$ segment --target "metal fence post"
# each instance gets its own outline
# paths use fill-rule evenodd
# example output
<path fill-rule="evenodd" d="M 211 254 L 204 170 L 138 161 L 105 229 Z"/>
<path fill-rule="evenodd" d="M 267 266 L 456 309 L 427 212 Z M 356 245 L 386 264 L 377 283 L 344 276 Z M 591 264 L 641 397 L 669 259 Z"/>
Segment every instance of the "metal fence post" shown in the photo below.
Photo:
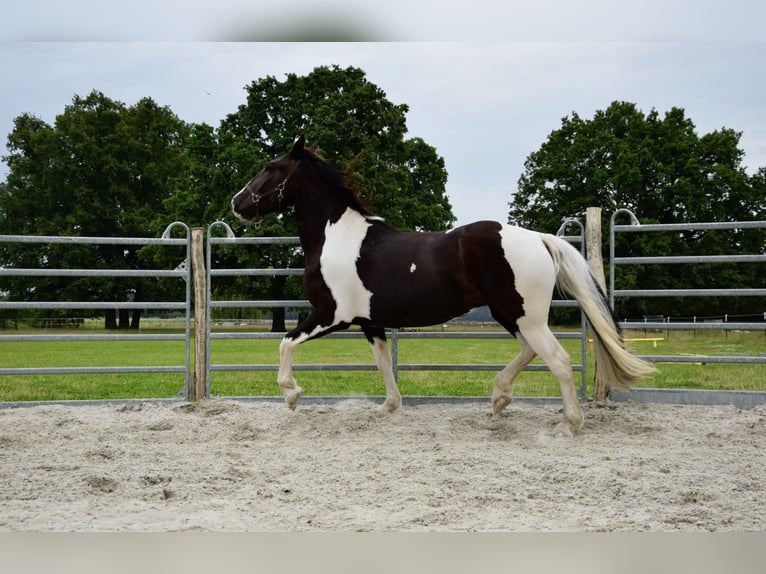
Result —
<path fill-rule="evenodd" d="M 566 218 L 563 222 L 556 234 L 571 243 L 579 241 L 581 254 L 586 257 L 589 250 L 586 244 L 586 228 L 580 220 L 575 218 Z M 580 382 L 579 397 L 582 402 L 587 401 L 587 323 L 584 312 L 580 308 L 580 355 L 581 359 L 580 372 Z M 566 236 L 566 228 L 571 225 L 578 227 L 578 235 L 570 236 Z"/>
<path fill-rule="evenodd" d="M 189 227 L 186 223 L 179 221 L 175 221 L 168 225 L 161 236 L 162 239 L 170 239 L 172 230 L 176 227 L 180 227 L 185 230 L 186 247 L 186 256 L 184 260 L 176 269 L 185 272 L 183 279 L 185 283 L 185 308 L 184 312 L 185 342 L 185 369 L 183 395 L 184 399 L 188 401 L 194 376 L 191 364 L 191 297 L 193 277 L 191 267 L 191 231 Z"/>

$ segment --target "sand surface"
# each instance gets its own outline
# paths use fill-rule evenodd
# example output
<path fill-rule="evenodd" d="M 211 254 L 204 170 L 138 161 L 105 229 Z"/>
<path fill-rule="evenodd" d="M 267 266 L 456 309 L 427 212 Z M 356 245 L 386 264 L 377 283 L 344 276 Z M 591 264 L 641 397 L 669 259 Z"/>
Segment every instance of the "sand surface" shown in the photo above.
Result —
<path fill-rule="evenodd" d="M 85 406 L 53 405 L 0 409 L 0 531 L 435 531 L 729 531 L 764 530 L 766 518 L 766 408 L 711 407 L 626 403 L 585 405 L 586 427 L 574 438 L 555 438 L 552 427 L 560 420 L 559 406 L 514 403 L 499 417 L 489 415 L 489 402 L 406 406 L 394 415 L 379 415 L 370 401 L 352 399 L 330 404 L 302 404 L 294 413 L 279 403 L 213 400 L 200 403 L 144 403 Z"/>

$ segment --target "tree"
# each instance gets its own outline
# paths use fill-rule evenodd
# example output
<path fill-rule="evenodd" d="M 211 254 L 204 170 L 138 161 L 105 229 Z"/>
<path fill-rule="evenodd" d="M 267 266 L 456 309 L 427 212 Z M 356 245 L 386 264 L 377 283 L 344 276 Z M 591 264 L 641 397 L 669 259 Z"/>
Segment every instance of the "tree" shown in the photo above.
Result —
<path fill-rule="evenodd" d="M 234 190 L 242 185 L 239 175 L 232 172 L 231 161 L 227 159 L 226 145 L 221 142 L 217 130 L 208 124 L 190 124 L 185 138 L 183 153 L 176 158 L 177 163 L 168 183 L 168 192 L 162 199 L 162 209 L 156 213 L 154 224 L 155 233 L 161 233 L 171 220 L 182 221 L 191 227 L 201 227 L 228 216 L 230 209 L 230 200 Z"/>
<path fill-rule="evenodd" d="M 289 73 L 283 83 L 270 76 L 254 82 L 247 89 L 247 102 L 221 122 L 220 143 L 228 149 L 225 162 L 241 177 L 240 186 L 259 170 L 264 163 L 287 152 L 297 135 L 304 133 L 309 142 L 317 144 L 322 155 L 338 168 L 351 172 L 362 197 L 372 209 L 395 225 L 408 229 L 446 229 L 456 220 L 445 195 L 446 173 L 443 160 L 434 149 L 419 138 L 405 139 L 407 104 L 392 104 L 380 88 L 367 80 L 364 72 L 357 68 L 317 67 L 307 77 Z"/>
<path fill-rule="evenodd" d="M 240 230 L 244 225 L 231 217 L 229 201 L 235 192 L 270 160 L 286 152 L 298 134 L 304 133 L 337 168 L 349 171 L 365 201 L 393 225 L 408 230 L 444 230 L 456 221 L 445 193 L 447 175 L 442 158 L 421 138 L 405 139 L 407 104 L 392 104 L 380 88 L 368 81 L 362 69 L 321 66 L 306 76 L 288 74 L 283 82 L 267 76 L 247 86 L 247 102 L 222 121 L 217 129 L 205 124 L 188 125 L 147 97 L 130 107 L 95 91 L 84 98 L 76 95 L 52 126 L 28 113 L 17 117 L 9 137 L 7 163 L 11 172 L 0 190 L 0 219 L 6 233 L 63 235 L 156 236 L 174 219 L 199 227 L 221 218 Z M 97 249 L 43 247 L 39 250 L 2 248 L 0 265 L 21 267 L 41 265 L 99 268 L 134 268 L 147 262 L 168 265 L 168 256 L 148 246 L 140 250 L 102 246 Z M 149 280 L 85 279 L 66 283 L 54 278 L 37 282 L 32 293 L 20 280 L 10 280 L 0 285 L 11 297 L 62 298 L 89 300 L 144 298 L 154 286 Z M 247 297 L 264 292 L 297 298 L 301 295 L 300 282 L 278 276 L 273 279 L 238 279 L 220 284 L 218 296 Z M 218 266 L 240 265 L 278 267 L 302 265 L 298 250 L 252 250 L 242 255 L 222 247 L 213 263 Z M 289 217 L 269 217 L 259 232 L 247 226 L 244 234 L 295 235 L 297 230 Z M 117 326 L 117 318 L 107 315 L 107 326 Z M 128 325 L 124 313 L 120 326 Z"/>
<path fill-rule="evenodd" d="M 144 98 L 131 107 L 110 99 L 100 92 L 94 91 L 84 98 L 77 95 L 52 126 L 27 113 L 17 117 L 7 143 L 9 153 L 5 158 L 9 167 L 9 174 L 0 199 L 0 217 L 7 233 L 46 235 L 123 236 L 149 236 L 156 213 L 162 209 L 162 200 L 169 194 L 168 183 L 179 167 L 186 127 L 168 108 L 158 106 L 152 99 Z M 15 267 L 34 266 L 137 269 L 145 258 L 136 247 L 49 245 L 36 250 L 26 245 L 21 249 L 9 248 L 3 252 L 0 264 Z M 23 286 L 21 278 L 10 282 L 8 289 L 11 296 L 40 299 L 105 300 L 126 301 L 132 299 L 143 300 L 156 288 L 151 281 L 125 278 L 86 278 L 66 281 L 57 277 L 35 282 L 34 290 Z M 118 324 L 114 310 L 106 310 L 106 328 L 128 328 L 128 310 L 121 310 Z M 131 327 L 138 328 L 141 312 L 133 312 Z"/>
<path fill-rule="evenodd" d="M 743 152 L 738 147 L 741 133 L 725 128 L 700 136 L 682 108 L 673 108 L 661 118 L 656 109 L 645 115 L 632 103 L 614 102 L 605 110 L 596 112 L 592 119 L 586 120 L 575 113 L 562 119 L 561 127 L 550 134 L 539 150 L 529 155 L 510 204 L 509 221 L 554 233 L 564 217 L 583 215 L 588 206 L 602 207 L 606 217 L 621 207 L 632 209 L 643 223 L 665 223 L 764 219 L 763 169 L 753 177 L 748 177 L 742 165 Z M 732 234 L 709 232 L 622 237 L 616 251 L 623 255 L 680 255 L 734 253 L 763 253 L 766 248 L 763 232 L 754 231 Z M 680 268 L 660 266 L 626 270 L 620 277 L 620 288 L 651 288 L 752 287 L 764 283 L 764 273 L 755 266 L 728 266 L 717 264 Z M 726 302 L 706 298 L 693 301 L 656 301 L 669 314 L 713 314 L 724 311 L 723 307 L 744 312 L 764 304 L 753 298 Z M 648 312 L 647 301 L 629 300 L 619 312 L 633 316 Z"/>
<path fill-rule="evenodd" d="M 390 103 L 379 87 L 368 81 L 362 69 L 331 67 L 317 68 L 306 76 L 287 74 L 283 82 L 269 76 L 247 85 L 247 101 L 222 121 L 216 133 L 197 127 L 192 132 L 188 170 L 192 180 L 177 182 L 175 191 L 165 204 L 180 214 L 186 206 L 195 213 L 183 212 L 189 219 L 210 222 L 214 215 L 250 235 L 297 235 L 297 230 L 291 217 L 268 217 L 259 231 L 232 218 L 229 203 L 232 195 L 269 161 L 287 152 L 298 135 L 303 133 L 335 167 L 350 173 L 360 194 L 373 210 L 395 226 L 404 229 L 435 230 L 448 228 L 455 220 L 445 190 L 447 175 L 443 161 L 434 148 L 419 138 L 405 139 L 407 105 Z M 235 281 L 219 287 L 231 293 L 246 288 L 253 297 L 257 293 L 300 298 L 302 290 L 300 283 L 281 277 L 270 279 L 248 279 L 243 283 Z M 252 250 L 236 263 L 259 267 L 300 267 L 302 263 L 298 250 Z M 223 250 L 217 264 L 223 265 L 225 257 L 236 257 Z M 275 330 L 285 329 L 277 311 Z M 200 198 L 207 198 L 207 205 L 202 212 Z"/>

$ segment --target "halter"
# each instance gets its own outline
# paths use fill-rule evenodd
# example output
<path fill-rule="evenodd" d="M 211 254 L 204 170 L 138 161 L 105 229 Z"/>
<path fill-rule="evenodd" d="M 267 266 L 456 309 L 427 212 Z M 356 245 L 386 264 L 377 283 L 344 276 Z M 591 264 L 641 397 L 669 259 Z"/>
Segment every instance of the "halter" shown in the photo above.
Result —
<path fill-rule="evenodd" d="M 256 208 L 255 218 L 253 219 L 253 223 L 256 230 L 260 229 L 263 219 L 264 218 L 259 216 L 259 204 L 262 196 L 257 194 L 248 188 L 252 201 Z M 285 179 L 276 186 L 275 190 L 277 193 L 278 204 L 277 211 L 281 211 L 282 202 L 284 198 L 284 192 L 287 181 L 292 173 L 290 173 Z"/>
<path fill-rule="evenodd" d="M 275 191 L 277 192 L 278 206 L 278 210 L 281 210 L 281 203 L 284 198 L 284 191 L 288 178 L 286 178 L 276 186 Z M 257 194 L 248 188 L 248 192 L 250 193 L 251 199 L 254 205 L 258 206 L 262 196 Z"/>

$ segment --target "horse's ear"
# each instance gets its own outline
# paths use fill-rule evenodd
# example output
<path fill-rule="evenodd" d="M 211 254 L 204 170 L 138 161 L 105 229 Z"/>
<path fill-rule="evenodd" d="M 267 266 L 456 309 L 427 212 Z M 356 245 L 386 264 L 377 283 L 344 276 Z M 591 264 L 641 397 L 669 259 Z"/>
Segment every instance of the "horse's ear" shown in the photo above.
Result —
<path fill-rule="evenodd" d="M 290 156 L 295 157 L 300 157 L 305 148 L 305 135 L 301 134 L 294 144 L 292 148 L 289 153 Z"/>

